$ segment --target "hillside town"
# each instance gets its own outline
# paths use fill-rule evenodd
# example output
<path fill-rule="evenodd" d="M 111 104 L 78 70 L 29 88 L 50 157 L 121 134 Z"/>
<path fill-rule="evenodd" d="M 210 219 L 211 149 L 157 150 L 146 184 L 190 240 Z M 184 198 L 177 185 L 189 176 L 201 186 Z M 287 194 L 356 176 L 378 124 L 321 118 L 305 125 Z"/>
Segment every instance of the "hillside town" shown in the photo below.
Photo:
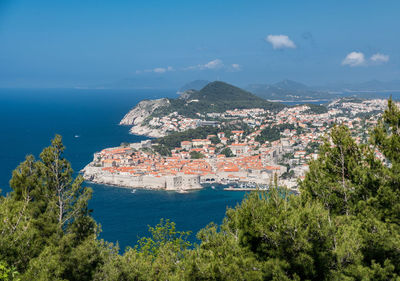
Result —
<path fill-rule="evenodd" d="M 199 128 L 203 126 L 213 126 L 220 130 L 215 134 L 200 138 L 189 138 L 181 141 L 179 147 L 172 148 L 169 156 L 162 156 L 153 149 L 155 144 L 149 140 L 113 148 L 108 148 L 94 154 L 94 160 L 83 169 L 85 179 L 93 182 L 133 188 L 161 189 L 182 191 L 201 188 L 206 184 L 231 186 L 231 190 L 267 188 L 272 184 L 284 185 L 295 190 L 299 179 L 303 178 L 308 169 L 308 162 L 317 157 L 318 146 L 322 143 L 333 124 L 342 124 L 350 129 L 357 142 L 365 142 L 367 129 L 377 123 L 380 115 L 386 107 L 387 101 L 382 99 L 360 100 L 342 99 L 329 103 L 323 113 L 316 112 L 308 105 L 287 107 L 277 113 L 257 108 L 228 110 L 222 113 L 208 113 L 206 117 L 199 114 L 199 119 L 186 118 L 173 113 L 163 117 L 152 119 L 149 124 L 170 133 Z M 228 131 L 222 129 L 225 125 L 239 120 L 247 128 Z"/>

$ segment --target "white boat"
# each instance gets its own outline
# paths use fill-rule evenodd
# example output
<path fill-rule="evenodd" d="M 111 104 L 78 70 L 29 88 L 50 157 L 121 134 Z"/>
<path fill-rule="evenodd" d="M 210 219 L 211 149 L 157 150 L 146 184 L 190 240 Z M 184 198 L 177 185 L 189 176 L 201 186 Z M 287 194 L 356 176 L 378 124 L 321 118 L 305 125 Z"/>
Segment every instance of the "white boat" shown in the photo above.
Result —
<path fill-rule="evenodd" d="M 136 189 L 132 189 L 131 192 L 131 193 L 135 193 L 136 191 Z"/>

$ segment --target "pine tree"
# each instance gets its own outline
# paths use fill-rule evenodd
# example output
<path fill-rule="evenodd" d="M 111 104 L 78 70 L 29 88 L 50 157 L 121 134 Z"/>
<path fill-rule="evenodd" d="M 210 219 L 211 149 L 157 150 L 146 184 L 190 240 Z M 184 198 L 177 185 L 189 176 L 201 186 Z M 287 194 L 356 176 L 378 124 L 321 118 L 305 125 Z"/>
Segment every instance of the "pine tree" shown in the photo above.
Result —
<path fill-rule="evenodd" d="M 55 136 L 50 146 L 44 149 L 40 155 L 40 160 L 35 160 L 33 156 L 27 156 L 25 161 L 21 163 L 13 173 L 10 185 L 13 190 L 10 196 L 1 199 L 0 210 L 1 217 L 4 218 L 0 223 L 0 258 L 15 266 L 22 274 L 22 280 L 55 280 L 59 279 L 78 280 L 90 280 L 98 264 L 102 262 L 102 255 L 107 255 L 109 247 L 104 246 L 97 240 L 98 232 L 96 223 L 90 215 L 88 203 L 92 193 L 91 189 L 82 186 L 83 178 L 79 176 L 73 180 L 73 171 L 69 162 L 62 156 L 65 148 L 59 135 Z M 80 268 L 80 264 L 85 266 Z"/>
<path fill-rule="evenodd" d="M 382 176 L 383 181 L 380 186 L 376 196 L 376 201 L 372 203 L 375 207 L 381 210 L 380 214 L 381 214 L 383 220 L 393 222 L 400 225 L 400 111 L 391 98 L 388 101 L 388 107 L 384 112 L 382 120 L 372 132 L 371 142 L 379 152 L 383 154 L 385 164 L 382 169 Z"/>
<path fill-rule="evenodd" d="M 318 200 L 334 215 L 350 215 L 356 212 L 357 205 L 360 200 L 366 200 L 372 195 L 372 191 L 377 190 L 380 182 L 373 178 L 373 174 L 369 174 L 370 167 L 378 166 L 370 148 L 365 145 L 358 145 L 351 136 L 349 129 L 344 126 L 337 126 L 332 128 L 330 138 L 326 138 L 323 145 L 321 145 L 318 160 L 311 161 L 309 171 L 306 175 L 305 179 L 300 184 L 301 196 L 307 200 Z"/>

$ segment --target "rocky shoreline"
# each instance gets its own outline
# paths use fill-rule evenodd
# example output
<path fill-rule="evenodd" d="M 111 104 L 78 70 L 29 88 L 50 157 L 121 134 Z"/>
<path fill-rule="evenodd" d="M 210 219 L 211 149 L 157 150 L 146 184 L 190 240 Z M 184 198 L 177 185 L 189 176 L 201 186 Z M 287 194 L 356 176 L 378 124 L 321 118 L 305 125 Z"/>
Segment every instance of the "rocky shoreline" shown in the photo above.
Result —
<path fill-rule="evenodd" d="M 144 100 L 140 102 L 123 117 L 119 124 L 127 126 L 132 126 L 130 133 L 132 134 L 150 137 L 156 138 L 165 136 L 167 134 L 159 129 L 152 128 L 147 125 L 143 125 L 143 123 L 156 109 L 160 107 L 169 106 L 170 102 L 167 98 L 160 98 L 162 99 L 150 100 Z"/>

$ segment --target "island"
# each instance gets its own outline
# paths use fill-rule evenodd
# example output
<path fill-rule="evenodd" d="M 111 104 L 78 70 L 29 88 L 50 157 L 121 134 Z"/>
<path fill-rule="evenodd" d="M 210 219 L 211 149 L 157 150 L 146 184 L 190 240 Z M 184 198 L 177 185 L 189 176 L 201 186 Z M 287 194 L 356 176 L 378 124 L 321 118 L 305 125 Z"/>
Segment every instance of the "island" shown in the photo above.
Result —
<path fill-rule="evenodd" d="M 335 100 L 326 105 L 306 104 L 291 106 L 267 101 L 241 89 L 223 82 L 211 82 L 200 90 L 187 90 L 177 99 L 163 99 L 142 101 L 123 118 L 120 124 L 132 126 L 130 133 L 156 137 L 139 143 L 125 143 L 118 147 L 106 148 L 94 154 L 93 161 L 82 170 L 85 180 L 96 183 L 131 188 L 140 188 L 170 190 L 183 192 L 202 188 L 206 185 L 227 185 L 229 190 L 267 189 L 272 185 L 284 186 L 296 190 L 298 179 L 303 178 L 308 169 L 308 162 L 317 157 L 318 147 L 323 143 L 328 132 L 336 124 L 343 124 L 350 128 L 357 142 L 365 142 L 367 137 L 367 129 L 376 124 L 388 101 L 381 99 L 371 99 L 347 98 Z"/>

